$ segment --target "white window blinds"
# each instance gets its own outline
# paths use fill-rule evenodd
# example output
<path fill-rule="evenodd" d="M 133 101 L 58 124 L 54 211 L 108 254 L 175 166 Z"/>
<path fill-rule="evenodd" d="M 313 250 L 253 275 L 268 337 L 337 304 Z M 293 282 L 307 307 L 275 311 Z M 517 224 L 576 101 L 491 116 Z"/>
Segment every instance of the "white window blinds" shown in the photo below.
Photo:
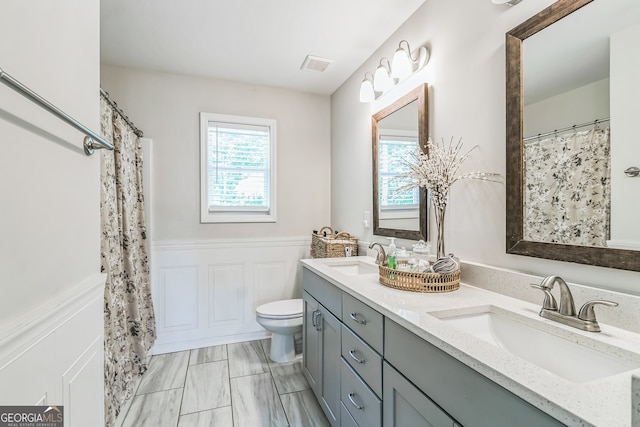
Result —
<path fill-rule="evenodd" d="M 398 175 L 407 171 L 408 169 L 404 161 L 409 158 L 410 154 L 417 149 L 417 137 L 413 137 L 392 135 L 380 135 L 378 146 L 379 176 L 380 205 L 381 209 L 415 209 L 419 204 L 419 188 L 417 187 L 411 190 L 397 191 L 400 187 L 406 185 L 408 181 L 398 178 Z"/>
<path fill-rule="evenodd" d="M 269 210 L 270 142 L 269 127 L 209 121 L 208 126 L 208 210 L 216 210 Z"/>
<path fill-rule="evenodd" d="M 275 221 L 274 211 L 275 191 L 274 179 L 275 121 L 264 119 L 201 113 L 202 201 L 202 222 L 250 222 Z"/>

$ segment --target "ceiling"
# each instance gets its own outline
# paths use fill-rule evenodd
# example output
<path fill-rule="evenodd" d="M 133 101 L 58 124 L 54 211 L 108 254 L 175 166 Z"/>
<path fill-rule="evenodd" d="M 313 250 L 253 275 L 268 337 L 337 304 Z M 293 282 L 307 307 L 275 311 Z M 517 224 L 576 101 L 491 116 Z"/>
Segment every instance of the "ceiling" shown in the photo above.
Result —
<path fill-rule="evenodd" d="M 281 87 L 300 91 L 330 95 L 380 47 L 425 0 L 145 0 L 101 0 L 101 62 L 105 64 L 222 79 L 258 85 Z M 324 72 L 300 69 L 307 54 L 334 60 Z"/>

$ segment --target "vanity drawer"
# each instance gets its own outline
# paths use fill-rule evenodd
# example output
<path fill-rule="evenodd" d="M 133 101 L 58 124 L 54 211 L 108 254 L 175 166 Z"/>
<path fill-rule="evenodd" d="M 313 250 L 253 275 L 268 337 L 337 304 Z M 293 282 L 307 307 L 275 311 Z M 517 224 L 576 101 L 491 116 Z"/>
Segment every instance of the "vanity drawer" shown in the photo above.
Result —
<path fill-rule="evenodd" d="M 371 388 L 378 396 L 382 396 L 382 378 L 381 374 L 382 368 L 382 357 L 369 346 L 361 339 L 345 326 L 343 324 L 341 334 L 342 356 L 347 362 Z"/>
<path fill-rule="evenodd" d="M 341 423 L 341 427 L 359 427 L 351 415 L 347 410 L 343 403 L 341 401 L 341 411 L 340 409 L 341 417 L 340 416 Z"/>
<path fill-rule="evenodd" d="M 384 319 L 383 315 L 352 296 L 343 292 L 342 295 L 342 322 L 358 335 L 380 354 L 383 354 L 383 331 Z"/>
<path fill-rule="evenodd" d="M 339 288 L 310 270 L 303 268 L 303 288 L 335 316 L 340 319 L 341 311 L 342 300 L 341 296 L 342 292 Z"/>
<path fill-rule="evenodd" d="M 381 427 L 382 402 L 375 394 L 358 376 L 343 358 L 341 370 L 341 400 L 344 405 L 355 421 L 359 426 L 374 427 Z"/>

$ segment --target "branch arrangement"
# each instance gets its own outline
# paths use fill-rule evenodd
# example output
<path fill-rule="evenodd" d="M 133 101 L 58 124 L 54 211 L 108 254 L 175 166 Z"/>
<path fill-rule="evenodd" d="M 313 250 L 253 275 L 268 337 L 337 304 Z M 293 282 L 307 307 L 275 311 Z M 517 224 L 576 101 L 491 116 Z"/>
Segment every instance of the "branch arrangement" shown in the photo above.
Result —
<path fill-rule="evenodd" d="M 500 177 L 499 173 L 475 172 L 458 175 L 458 170 L 477 145 L 473 147 L 464 154 L 460 155 L 462 148 L 462 138 L 455 145 L 452 137 L 448 144 L 443 140 L 439 143 L 434 143 L 430 136 L 427 142 L 427 149 L 425 154 L 419 148 L 404 162 L 409 170 L 397 177 L 408 183 L 396 191 L 403 191 L 417 186 L 431 189 L 431 198 L 436 208 L 445 208 L 451 186 L 457 181 L 463 179 L 471 179 L 496 182 L 500 182 L 496 177 Z"/>

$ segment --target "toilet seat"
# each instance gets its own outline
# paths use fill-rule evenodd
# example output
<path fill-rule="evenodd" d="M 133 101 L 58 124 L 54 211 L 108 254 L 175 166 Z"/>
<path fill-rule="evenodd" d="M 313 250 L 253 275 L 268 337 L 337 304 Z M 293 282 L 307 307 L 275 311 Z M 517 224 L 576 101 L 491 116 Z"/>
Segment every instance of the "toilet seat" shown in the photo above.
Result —
<path fill-rule="evenodd" d="M 284 300 L 272 302 L 258 306 L 256 309 L 257 316 L 268 319 L 289 319 L 298 318 L 303 316 L 303 299 L 291 299 L 289 300 Z"/>

